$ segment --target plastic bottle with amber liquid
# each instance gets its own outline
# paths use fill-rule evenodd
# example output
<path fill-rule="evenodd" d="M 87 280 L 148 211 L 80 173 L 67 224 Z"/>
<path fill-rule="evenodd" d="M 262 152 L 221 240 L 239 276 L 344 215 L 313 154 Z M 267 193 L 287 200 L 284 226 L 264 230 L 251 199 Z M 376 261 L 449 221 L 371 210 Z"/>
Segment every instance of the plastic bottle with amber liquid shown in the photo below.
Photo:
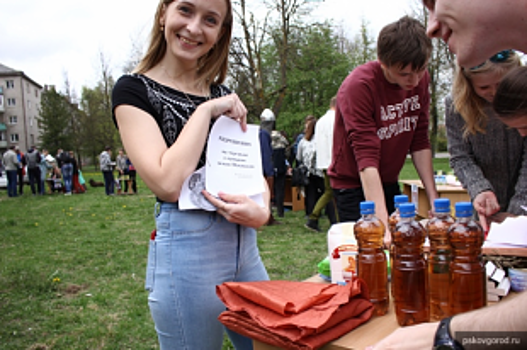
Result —
<path fill-rule="evenodd" d="M 449 301 L 450 265 L 452 252 L 448 237 L 448 231 L 454 220 L 450 213 L 450 200 L 447 198 L 439 198 L 434 201 L 434 215 L 427 223 L 426 228 L 430 244 L 430 252 L 428 258 L 428 272 L 429 288 L 430 310 L 430 321 L 438 321 L 449 316 Z"/>
<path fill-rule="evenodd" d="M 392 239 L 394 247 L 394 254 L 392 272 L 393 296 L 397 321 L 400 326 L 407 326 L 421 323 L 429 321 L 430 314 L 429 309 L 427 266 L 423 251 L 423 245 L 425 240 L 426 234 L 425 230 L 421 224 L 415 220 L 415 203 L 404 203 L 399 206 L 401 220 L 396 224 L 396 228 Z"/>
<path fill-rule="evenodd" d="M 456 217 L 456 221 L 448 230 L 449 239 L 452 250 L 452 260 L 450 264 L 449 307 L 449 312 L 451 316 L 461 313 L 480 308 L 486 305 L 486 298 L 487 294 L 486 287 L 486 273 L 482 257 L 482 245 L 484 241 L 484 235 L 481 227 L 476 221 L 472 219 L 473 210 L 471 202 L 459 202 L 455 204 Z"/>
<path fill-rule="evenodd" d="M 394 235 L 396 225 L 400 219 L 400 215 L 399 208 L 400 204 L 408 202 L 408 195 L 395 195 L 394 198 L 394 204 L 395 210 L 390 215 L 388 219 L 388 223 L 390 232 L 393 239 L 393 233 Z M 389 248 L 389 254 L 390 266 L 392 272 L 393 270 L 393 250 L 394 246 L 393 241 Z M 391 291 L 392 296 L 393 294 L 393 283 L 390 283 Z M 394 281 L 393 280 L 390 275 L 390 281 Z"/>
<path fill-rule="evenodd" d="M 399 208 L 400 204 L 409 202 L 408 201 L 408 196 L 406 195 L 397 195 L 395 196 L 394 197 L 394 205 L 395 209 L 393 213 L 391 213 L 388 219 L 389 229 L 392 234 L 392 236 L 395 231 L 395 227 L 397 223 L 400 219 L 400 215 Z"/>
<path fill-rule="evenodd" d="M 386 314 L 388 309 L 389 303 L 388 281 L 387 274 L 387 259 L 383 249 L 383 241 L 385 230 L 384 224 L 375 215 L 375 203 L 371 201 L 365 201 L 360 203 L 361 218 L 354 224 L 354 234 L 358 244 L 358 277 L 363 279 L 368 287 L 370 299 L 374 306 L 374 314 L 380 316 Z"/>

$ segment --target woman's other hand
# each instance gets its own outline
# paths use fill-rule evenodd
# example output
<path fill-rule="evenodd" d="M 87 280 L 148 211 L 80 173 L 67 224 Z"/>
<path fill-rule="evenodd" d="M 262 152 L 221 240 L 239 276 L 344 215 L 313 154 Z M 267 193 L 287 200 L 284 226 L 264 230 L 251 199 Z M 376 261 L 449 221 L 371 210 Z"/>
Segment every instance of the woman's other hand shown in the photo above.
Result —
<path fill-rule="evenodd" d="M 217 208 L 217 212 L 224 217 L 230 222 L 250 227 L 257 228 L 267 223 L 270 213 L 269 209 L 265 207 L 262 207 L 246 195 L 233 195 L 220 192 L 218 193 L 219 199 L 213 196 L 206 191 L 201 191 L 207 199 Z"/>
<path fill-rule="evenodd" d="M 473 204 L 474 208 L 478 213 L 483 230 L 487 232 L 489 228 L 487 222 L 487 218 L 498 212 L 500 210 L 500 206 L 495 195 L 492 191 L 483 191 L 477 195 L 474 199 Z"/>

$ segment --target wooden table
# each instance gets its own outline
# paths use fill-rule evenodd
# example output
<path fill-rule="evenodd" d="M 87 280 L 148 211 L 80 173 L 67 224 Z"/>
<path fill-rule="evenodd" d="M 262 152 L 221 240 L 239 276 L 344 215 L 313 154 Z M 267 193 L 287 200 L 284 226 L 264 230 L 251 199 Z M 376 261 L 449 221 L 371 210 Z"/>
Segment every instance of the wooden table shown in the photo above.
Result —
<path fill-rule="evenodd" d="M 292 187 L 291 182 L 291 176 L 287 175 L 285 180 L 284 197 L 284 206 L 291 207 L 292 211 L 297 211 L 304 210 L 304 197 L 301 193 L 299 188 L 295 187 Z"/>
<path fill-rule="evenodd" d="M 417 214 L 422 218 L 428 217 L 428 213 L 430 210 L 430 204 L 423 185 L 420 180 L 403 180 L 399 182 L 403 185 L 403 194 L 407 195 L 410 202 L 416 203 Z M 467 191 L 462 186 L 440 185 L 436 185 L 439 198 L 450 198 L 451 206 L 453 209 L 456 202 L 469 202 L 471 201 Z"/>
<path fill-rule="evenodd" d="M 394 309 L 393 298 L 391 297 L 388 311 L 386 315 L 382 316 L 373 316 L 370 320 L 343 336 L 325 345 L 321 350 L 340 350 L 363 349 L 378 342 L 400 327 L 397 322 Z M 280 348 L 273 346 L 254 340 L 254 350 L 280 350 Z M 317 275 L 305 280 L 307 282 L 324 283 L 328 283 Z M 502 298 L 502 300 L 515 297 L 519 294 L 511 291 L 508 295 Z M 495 302 L 488 302 L 487 305 L 495 304 Z M 523 252 L 525 255 L 526 248 Z"/>

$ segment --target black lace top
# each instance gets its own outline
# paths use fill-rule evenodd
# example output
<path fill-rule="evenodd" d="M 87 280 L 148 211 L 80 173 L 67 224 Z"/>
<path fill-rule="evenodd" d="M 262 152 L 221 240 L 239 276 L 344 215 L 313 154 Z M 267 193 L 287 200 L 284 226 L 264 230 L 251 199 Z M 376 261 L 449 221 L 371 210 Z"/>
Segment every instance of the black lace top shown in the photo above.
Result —
<path fill-rule="evenodd" d="M 115 118 L 115 108 L 120 105 L 130 105 L 138 108 L 144 111 L 153 117 L 160 129 L 166 143 L 168 148 L 174 143 L 194 111 L 196 106 L 206 101 L 206 97 L 187 94 L 192 103 L 189 101 L 184 93 L 167 86 L 161 84 L 141 74 L 129 74 L 121 77 L 117 82 L 112 92 L 112 107 L 114 123 L 117 125 Z M 226 87 L 222 85 L 212 85 L 210 93 L 211 98 L 215 98 L 230 94 L 230 90 Z M 205 145 L 196 169 L 205 165 L 206 145 Z M 212 120 L 209 129 L 209 133 L 213 123 Z"/>

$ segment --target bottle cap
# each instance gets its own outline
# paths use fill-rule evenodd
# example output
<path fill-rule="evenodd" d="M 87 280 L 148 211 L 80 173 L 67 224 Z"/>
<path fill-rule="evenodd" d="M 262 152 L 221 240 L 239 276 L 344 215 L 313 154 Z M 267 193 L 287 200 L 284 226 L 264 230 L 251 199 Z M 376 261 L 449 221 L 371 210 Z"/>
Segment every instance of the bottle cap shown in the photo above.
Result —
<path fill-rule="evenodd" d="M 399 207 L 400 216 L 404 218 L 413 217 L 415 216 L 415 204 L 413 203 L 401 203 Z"/>
<path fill-rule="evenodd" d="M 360 203 L 360 209 L 361 215 L 374 214 L 375 210 L 375 203 L 372 201 L 364 201 Z"/>
<path fill-rule="evenodd" d="M 408 196 L 406 195 L 398 195 L 394 196 L 394 204 L 395 208 L 398 208 L 401 203 L 407 203 L 408 201 Z"/>
<path fill-rule="evenodd" d="M 472 216 L 473 212 L 472 204 L 469 202 L 459 202 L 455 204 L 456 217 L 468 217 Z"/>
<path fill-rule="evenodd" d="M 434 207 L 435 212 L 440 213 L 449 213 L 450 211 L 450 200 L 447 198 L 438 198 L 434 200 Z"/>

